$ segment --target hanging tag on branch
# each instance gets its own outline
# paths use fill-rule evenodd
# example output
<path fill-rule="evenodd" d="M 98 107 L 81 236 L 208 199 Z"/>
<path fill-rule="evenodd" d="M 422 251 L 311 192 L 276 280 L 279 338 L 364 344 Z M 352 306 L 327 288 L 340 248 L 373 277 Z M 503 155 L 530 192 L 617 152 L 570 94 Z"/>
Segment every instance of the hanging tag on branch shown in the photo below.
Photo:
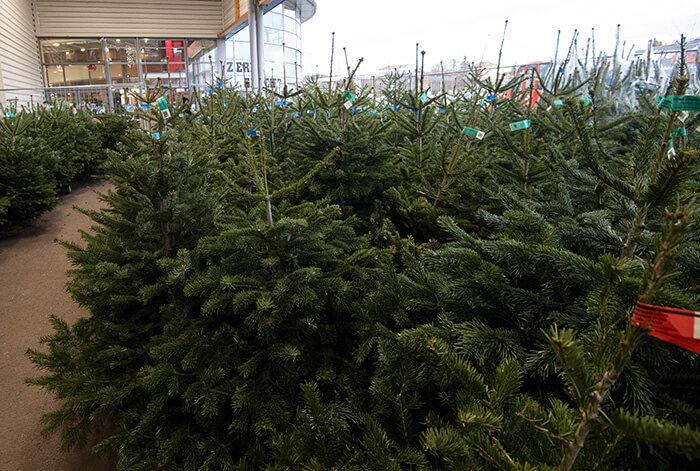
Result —
<path fill-rule="evenodd" d="M 424 91 L 420 96 L 419 98 L 421 102 L 425 103 L 429 98 L 428 96 Z"/>
<path fill-rule="evenodd" d="M 683 111 L 679 116 L 680 121 L 684 123 L 686 123 L 685 122 L 689 116 L 689 114 L 687 111 Z"/>
<path fill-rule="evenodd" d="M 168 103 L 166 98 L 164 97 L 159 97 L 156 101 L 157 104 L 163 117 L 163 118 L 168 119 L 170 116 L 170 112 L 168 108 Z"/>
<path fill-rule="evenodd" d="M 150 104 L 142 103 L 139 106 L 143 109 L 150 109 L 151 107 L 151 105 Z"/>
<path fill-rule="evenodd" d="M 686 136 L 687 134 L 686 128 L 682 127 L 679 127 L 672 131 L 671 136 L 674 137 L 679 137 Z"/>
<path fill-rule="evenodd" d="M 274 103 L 278 106 L 285 106 L 287 105 L 287 101 L 285 100 L 279 100 Z"/>
<path fill-rule="evenodd" d="M 531 125 L 531 121 L 529 120 L 523 120 L 518 122 L 510 123 L 510 130 L 513 131 L 525 129 L 530 127 Z"/>
<path fill-rule="evenodd" d="M 472 128 L 468 127 L 464 127 L 462 131 L 462 133 L 468 136 L 478 138 L 476 139 L 482 140 L 485 135 L 486 134 L 482 131 Z"/>
<path fill-rule="evenodd" d="M 651 329 L 648 334 L 666 342 L 672 343 L 695 353 L 700 353 L 700 312 L 650 305 L 638 302 L 631 322 L 634 326 Z"/>
<path fill-rule="evenodd" d="M 351 108 L 353 104 L 352 101 L 348 101 L 344 103 L 344 107 L 347 109 L 350 109 Z"/>
<path fill-rule="evenodd" d="M 661 98 L 659 102 L 659 107 L 673 111 L 700 111 L 700 96 L 684 95 L 673 95 Z"/>
<path fill-rule="evenodd" d="M 125 110 L 130 113 L 134 111 L 134 106 L 131 104 L 129 104 L 125 106 Z"/>
<path fill-rule="evenodd" d="M 559 99 L 558 99 L 554 101 L 554 105 L 557 106 L 563 106 L 563 100 Z"/>
<path fill-rule="evenodd" d="M 584 99 L 584 105 L 587 106 L 591 104 L 593 100 L 592 99 L 590 96 Z"/>
<path fill-rule="evenodd" d="M 674 158 L 676 155 L 675 149 L 672 147 L 670 147 L 667 153 L 667 158 L 670 159 Z"/>
<path fill-rule="evenodd" d="M 155 132 L 151 134 L 153 139 L 157 139 L 156 140 L 160 139 L 161 133 L 157 132 Z"/>
<path fill-rule="evenodd" d="M 260 136 L 260 131 L 256 130 L 253 130 L 249 129 L 248 131 L 247 129 L 247 135 L 250 136 Z"/>
<path fill-rule="evenodd" d="M 342 95 L 342 96 L 346 98 L 351 102 L 353 102 L 356 98 L 356 94 L 354 94 L 347 90 L 345 90 Z"/>

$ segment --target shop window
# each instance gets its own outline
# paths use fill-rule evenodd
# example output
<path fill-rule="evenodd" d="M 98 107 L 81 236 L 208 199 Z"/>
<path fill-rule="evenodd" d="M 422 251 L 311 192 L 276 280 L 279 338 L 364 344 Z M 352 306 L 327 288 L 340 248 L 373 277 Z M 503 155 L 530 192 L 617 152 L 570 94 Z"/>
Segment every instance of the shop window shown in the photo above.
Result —
<path fill-rule="evenodd" d="M 104 50 L 100 40 L 77 40 L 71 39 L 67 40 L 63 39 L 59 40 L 45 39 L 40 42 L 41 46 L 42 60 L 44 64 L 79 63 L 95 63 L 104 61 Z"/>
<path fill-rule="evenodd" d="M 105 69 L 104 65 L 64 65 L 65 75 L 65 84 L 69 86 L 87 85 L 102 84 L 106 84 Z"/>
<path fill-rule="evenodd" d="M 110 63 L 110 76 L 112 83 L 134 83 L 139 81 L 138 72 L 138 68 L 136 64 L 118 64 Z"/>

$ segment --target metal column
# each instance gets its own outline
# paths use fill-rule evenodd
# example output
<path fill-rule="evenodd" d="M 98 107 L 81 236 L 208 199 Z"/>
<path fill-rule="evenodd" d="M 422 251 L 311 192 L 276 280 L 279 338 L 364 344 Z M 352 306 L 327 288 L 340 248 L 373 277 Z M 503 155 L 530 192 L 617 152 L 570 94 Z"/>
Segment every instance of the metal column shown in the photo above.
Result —
<path fill-rule="evenodd" d="M 256 1 L 256 21 L 257 39 L 256 43 L 257 49 L 258 79 L 258 89 L 263 91 L 265 84 L 265 76 L 264 39 L 264 31 L 263 8 Z"/>
<path fill-rule="evenodd" d="M 251 88 L 254 92 L 260 90 L 259 83 L 258 52 L 257 42 L 258 38 L 257 29 L 257 0 L 249 0 L 248 14 L 249 36 L 251 67 Z"/>

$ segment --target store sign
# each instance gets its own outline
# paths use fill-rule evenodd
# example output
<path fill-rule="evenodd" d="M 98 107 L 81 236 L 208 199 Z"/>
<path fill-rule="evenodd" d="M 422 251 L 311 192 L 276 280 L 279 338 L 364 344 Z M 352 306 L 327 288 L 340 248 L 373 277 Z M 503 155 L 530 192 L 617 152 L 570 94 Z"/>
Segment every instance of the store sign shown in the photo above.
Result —
<path fill-rule="evenodd" d="M 244 73 L 251 74 L 250 64 L 249 62 L 241 61 L 226 61 L 226 73 L 232 75 L 235 73 Z"/>

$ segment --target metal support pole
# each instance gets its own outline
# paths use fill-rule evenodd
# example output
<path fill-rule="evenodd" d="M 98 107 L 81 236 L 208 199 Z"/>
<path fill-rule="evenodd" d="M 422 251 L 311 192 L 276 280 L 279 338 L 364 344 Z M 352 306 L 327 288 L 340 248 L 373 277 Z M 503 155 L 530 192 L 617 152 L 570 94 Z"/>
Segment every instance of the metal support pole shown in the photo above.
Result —
<path fill-rule="evenodd" d="M 256 43 L 257 49 L 258 75 L 258 84 L 259 90 L 263 90 L 265 85 L 265 69 L 264 46 L 264 31 L 263 8 L 256 1 L 256 25 L 257 39 Z"/>
<path fill-rule="evenodd" d="M 258 37 L 257 30 L 257 14 L 256 16 L 257 8 L 257 0 L 249 0 L 248 14 L 249 36 L 250 49 L 251 69 L 251 90 L 254 92 L 260 90 L 258 86 L 258 52 L 257 41 Z"/>

